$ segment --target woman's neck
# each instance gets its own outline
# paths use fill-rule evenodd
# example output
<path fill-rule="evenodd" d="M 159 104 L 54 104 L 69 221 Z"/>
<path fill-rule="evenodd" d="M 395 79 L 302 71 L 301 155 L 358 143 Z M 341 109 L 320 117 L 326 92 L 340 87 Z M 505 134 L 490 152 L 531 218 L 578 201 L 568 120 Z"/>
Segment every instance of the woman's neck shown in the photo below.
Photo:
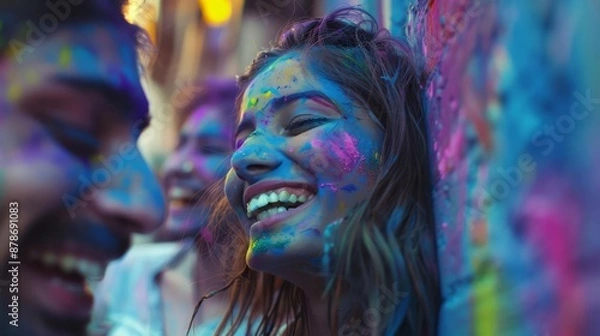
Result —
<path fill-rule="evenodd" d="M 328 299 L 323 295 L 325 288 L 325 279 L 320 277 L 315 277 L 314 273 L 306 276 L 293 277 L 292 283 L 295 283 L 304 292 L 306 301 L 306 312 L 310 334 L 319 335 L 327 335 L 331 334 L 329 323 L 328 306 Z"/>
<path fill-rule="evenodd" d="M 327 335 L 331 334 L 330 327 L 328 321 L 328 303 L 326 299 L 320 298 L 307 298 L 307 312 L 308 322 L 310 334 L 319 335 Z"/>

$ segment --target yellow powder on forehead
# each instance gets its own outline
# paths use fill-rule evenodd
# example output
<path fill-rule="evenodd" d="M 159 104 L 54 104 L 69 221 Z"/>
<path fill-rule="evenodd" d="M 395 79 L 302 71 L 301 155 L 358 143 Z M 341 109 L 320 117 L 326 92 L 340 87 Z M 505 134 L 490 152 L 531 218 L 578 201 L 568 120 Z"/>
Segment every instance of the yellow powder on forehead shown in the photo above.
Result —
<path fill-rule="evenodd" d="M 263 95 L 266 99 L 270 98 L 273 94 L 271 90 L 267 90 L 267 91 L 263 93 Z"/>
<path fill-rule="evenodd" d="M 281 76 L 281 79 L 286 83 L 291 83 L 293 79 L 295 76 L 294 71 L 295 73 L 296 68 L 291 66 L 288 66 L 280 72 L 279 76 Z"/>

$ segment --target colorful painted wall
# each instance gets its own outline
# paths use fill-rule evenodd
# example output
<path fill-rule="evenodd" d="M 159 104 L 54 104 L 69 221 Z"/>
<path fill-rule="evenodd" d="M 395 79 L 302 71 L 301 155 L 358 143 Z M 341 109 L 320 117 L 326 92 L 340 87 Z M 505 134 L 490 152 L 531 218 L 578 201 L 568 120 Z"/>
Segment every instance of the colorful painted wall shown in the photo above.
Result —
<path fill-rule="evenodd" d="M 429 79 L 425 88 L 431 136 L 439 253 L 445 301 L 441 314 L 441 335 L 600 335 L 600 20 L 600 1 L 520 0 L 414 0 L 409 10 L 407 30 L 413 39 L 415 48 L 423 57 Z"/>

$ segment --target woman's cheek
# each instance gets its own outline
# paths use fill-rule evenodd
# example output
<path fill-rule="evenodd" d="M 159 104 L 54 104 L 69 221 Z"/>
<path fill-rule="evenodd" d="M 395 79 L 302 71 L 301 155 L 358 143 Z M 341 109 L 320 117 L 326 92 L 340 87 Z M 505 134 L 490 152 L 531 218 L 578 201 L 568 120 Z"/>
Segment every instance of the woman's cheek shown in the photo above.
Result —
<path fill-rule="evenodd" d="M 306 143 L 298 148 L 298 154 L 302 157 L 306 158 L 306 166 L 310 172 L 316 175 L 320 179 L 321 175 L 332 175 L 336 179 L 342 179 L 344 175 L 350 173 L 356 168 L 360 161 L 360 154 L 357 148 L 357 139 L 346 133 L 336 131 L 329 133 L 320 131 Z"/>

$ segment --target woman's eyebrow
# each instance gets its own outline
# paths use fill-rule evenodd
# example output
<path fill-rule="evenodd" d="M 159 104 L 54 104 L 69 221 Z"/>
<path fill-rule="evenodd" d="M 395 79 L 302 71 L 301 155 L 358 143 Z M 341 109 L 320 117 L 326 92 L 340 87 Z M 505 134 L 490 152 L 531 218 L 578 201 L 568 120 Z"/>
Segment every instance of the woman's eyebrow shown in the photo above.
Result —
<path fill-rule="evenodd" d="M 330 109 L 332 109 L 341 114 L 342 114 L 337 104 L 336 104 L 326 95 L 319 91 L 314 90 L 308 91 L 299 92 L 284 96 L 275 98 L 270 101 L 272 111 L 275 111 L 281 109 L 291 104 L 300 99 L 308 99 L 313 101 L 318 104 Z"/>

